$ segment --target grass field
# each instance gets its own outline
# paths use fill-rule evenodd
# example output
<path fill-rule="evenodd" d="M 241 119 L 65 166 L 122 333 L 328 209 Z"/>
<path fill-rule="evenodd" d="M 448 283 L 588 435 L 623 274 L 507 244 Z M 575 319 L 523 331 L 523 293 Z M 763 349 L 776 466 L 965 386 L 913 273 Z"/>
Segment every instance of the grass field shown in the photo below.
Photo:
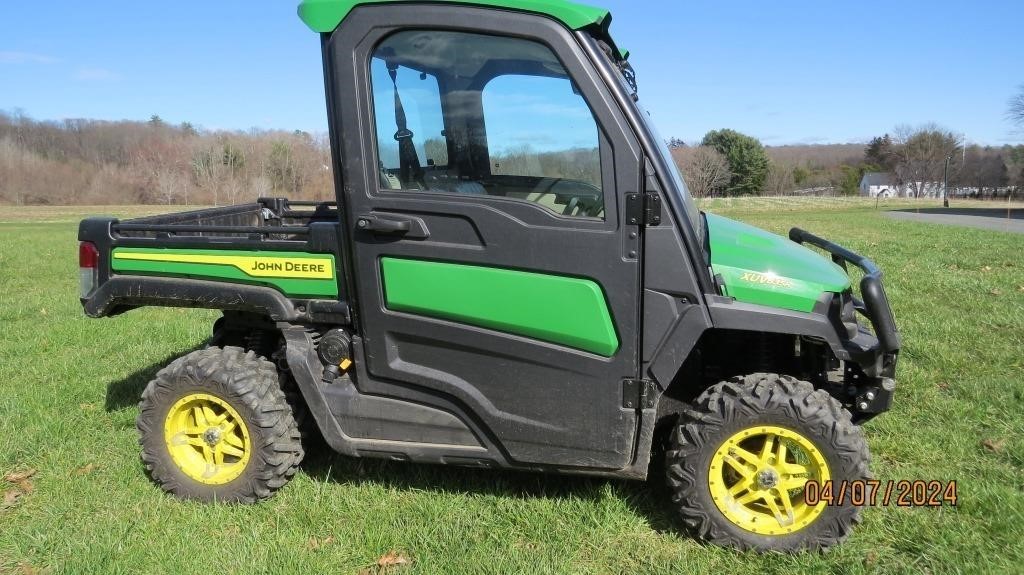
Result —
<path fill-rule="evenodd" d="M 709 202 L 710 209 L 781 233 L 795 224 L 872 256 L 886 270 L 888 290 L 905 343 L 898 372 L 898 393 L 892 412 L 866 425 L 877 478 L 958 480 L 960 500 L 956 508 L 871 508 L 851 539 L 829 553 L 791 556 L 743 554 L 704 546 L 679 533 L 662 491 L 653 484 L 459 469 L 348 459 L 326 453 L 312 453 L 293 482 L 271 500 L 256 506 L 203 505 L 175 500 L 147 481 L 139 463 L 134 422 L 140 390 L 162 365 L 204 342 L 215 312 L 148 308 L 101 321 L 84 318 L 77 300 L 76 219 L 83 213 L 139 214 L 148 210 L 115 208 L 15 209 L 0 217 L 0 472 L 0 573 L 535 573 L 1015 573 L 1024 573 L 1024 261 L 1024 236 L 885 219 L 867 202 Z M 388 553 L 400 565 L 382 569 L 377 562 Z"/>

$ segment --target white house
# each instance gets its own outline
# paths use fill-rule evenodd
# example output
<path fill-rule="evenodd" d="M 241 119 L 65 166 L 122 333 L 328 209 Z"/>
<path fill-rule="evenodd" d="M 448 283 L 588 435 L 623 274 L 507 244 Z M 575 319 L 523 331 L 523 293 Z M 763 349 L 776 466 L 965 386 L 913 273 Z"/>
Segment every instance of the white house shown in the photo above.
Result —
<path fill-rule="evenodd" d="M 897 188 L 895 183 L 895 179 L 891 174 L 883 172 L 865 172 L 860 183 L 860 195 L 868 197 L 895 197 L 897 194 Z"/>
<path fill-rule="evenodd" d="M 860 184 L 860 195 L 867 197 L 915 197 L 920 190 L 919 197 L 937 198 L 942 196 L 942 184 L 938 182 L 920 182 L 899 184 L 896 179 L 891 173 L 883 172 L 865 172 Z"/>

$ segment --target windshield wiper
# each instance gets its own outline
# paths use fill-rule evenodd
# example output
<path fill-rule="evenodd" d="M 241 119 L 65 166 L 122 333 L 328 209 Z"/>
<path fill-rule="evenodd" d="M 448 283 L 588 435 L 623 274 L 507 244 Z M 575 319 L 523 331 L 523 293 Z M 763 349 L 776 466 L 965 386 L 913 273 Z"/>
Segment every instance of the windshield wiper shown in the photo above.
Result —
<path fill-rule="evenodd" d="M 611 46 L 606 40 L 599 38 L 594 38 L 605 58 L 618 69 L 622 75 L 625 82 L 631 90 L 631 97 L 636 102 L 638 98 L 638 91 L 636 75 L 635 71 L 629 62 L 624 58 L 615 54 Z"/>
<path fill-rule="evenodd" d="M 636 75 L 635 71 L 631 65 L 625 60 L 620 60 L 617 64 L 626 82 L 632 90 L 632 96 L 635 101 L 637 99 L 638 89 Z"/>

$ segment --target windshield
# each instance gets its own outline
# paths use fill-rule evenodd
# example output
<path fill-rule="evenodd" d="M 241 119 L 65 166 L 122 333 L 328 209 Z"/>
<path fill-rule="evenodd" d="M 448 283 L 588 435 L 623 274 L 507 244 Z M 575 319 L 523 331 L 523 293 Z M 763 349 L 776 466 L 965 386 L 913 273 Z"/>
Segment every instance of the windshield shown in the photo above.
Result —
<path fill-rule="evenodd" d="M 597 39 L 597 44 L 602 47 L 601 53 L 621 72 L 619 80 L 624 88 L 633 96 L 632 100 L 637 108 L 639 115 L 655 141 L 656 152 L 660 157 L 668 172 L 667 176 L 670 181 L 665 183 L 671 184 L 678 194 L 682 201 L 682 207 L 692 227 L 699 237 L 703 237 L 705 231 L 703 221 L 700 212 L 681 175 L 671 155 L 666 141 L 661 135 L 652 119 L 650 114 L 641 104 L 638 98 L 636 74 L 631 66 L 623 60 L 617 63 L 612 57 L 612 48 L 602 40 Z"/>
<path fill-rule="evenodd" d="M 703 233 L 700 212 L 682 177 L 669 149 L 666 141 L 661 135 L 651 117 L 650 113 L 637 101 L 637 105 L 646 124 L 656 140 L 657 150 L 669 172 L 668 176 L 673 181 L 674 187 L 682 198 L 684 208 L 694 230 L 701 234 Z"/>

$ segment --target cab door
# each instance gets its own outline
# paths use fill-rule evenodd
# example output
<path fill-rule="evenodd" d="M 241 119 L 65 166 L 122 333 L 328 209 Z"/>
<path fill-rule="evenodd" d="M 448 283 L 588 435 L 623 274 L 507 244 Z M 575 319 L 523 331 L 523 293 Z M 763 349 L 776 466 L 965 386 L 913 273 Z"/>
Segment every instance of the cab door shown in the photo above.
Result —
<path fill-rule="evenodd" d="M 325 43 L 334 145 L 340 150 L 341 202 L 346 220 L 357 324 L 367 376 L 356 383 L 362 392 L 409 398 L 443 407 L 466 422 L 511 465 L 620 469 L 633 458 L 637 411 L 624 405 L 623 380 L 638 377 L 641 229 L 626 220 L 625 196 L 640 189 L 640 149 L 571 32 L 543 16 L 435 5 L 360 6 Z"/>

